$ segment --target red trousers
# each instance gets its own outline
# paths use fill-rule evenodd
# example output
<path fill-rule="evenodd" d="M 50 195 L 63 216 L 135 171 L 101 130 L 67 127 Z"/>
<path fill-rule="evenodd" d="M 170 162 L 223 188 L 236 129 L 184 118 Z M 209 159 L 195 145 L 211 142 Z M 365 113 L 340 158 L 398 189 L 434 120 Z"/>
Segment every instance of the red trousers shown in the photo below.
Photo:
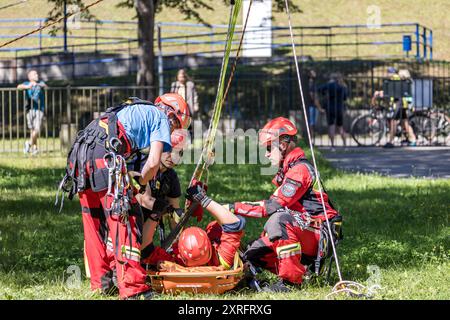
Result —
<path fill-rule="evenodd" d="M 286 212 L 279 212 L 272 215 L 266 223 L 261 237 L 250 244 L 245 253 L 245 258 L 252 262 L 256 266 L 264 268 L 277 275 L 282 279 L 299 285 L 302 282 L 306 267 L 301 264 L 301 260 L 302 254 L 309 256 L 315 257 L 318 249 L 319 233 L 305 229 L 301 229 L 290 214 Z"/>
<path fill-rule="evenodd" d="M 93 192 L 91 188 L 79 193 L 80 204 L 82 208 L 86 255 L 91 276 L 91 290 L 101 289 L 104 293 L 114 287 L 113 274 L 114 268 L 117 275 L 117 284 L 121 298 L 126 298 L 151 289 L 146 283 L 146 273 L 140 264 L 140 254 L 142 222 L 142 217 L 137 203 L 133 203 L 128 217 L 129 224 L 122 221 L 118 216 L 106 213 L 103 209 L 105 202 L 106 191 L 98 192 Z M 113 201 L 110 196 L 107 201 Z"/>

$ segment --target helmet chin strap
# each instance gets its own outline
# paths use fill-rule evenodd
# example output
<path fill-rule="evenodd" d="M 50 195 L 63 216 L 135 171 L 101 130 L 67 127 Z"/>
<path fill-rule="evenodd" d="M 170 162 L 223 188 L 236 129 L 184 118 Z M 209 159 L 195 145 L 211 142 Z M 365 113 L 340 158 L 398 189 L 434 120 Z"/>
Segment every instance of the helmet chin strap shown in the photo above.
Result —
<path fill-rule="evenodd" d="M 280 140 L 280 145 L 279 143 L 278 148 L 280 152 L 282 157 L 281 157 L 279 166 L 281 167 L 283 164 L 286 157 L 287 151 L 288 151 L 290 142 L 294 141 L 294 139 L 290 136 L 286 139 L 285 137 L 282 142 L 281 139 Z M 285 149 L 283 151 L 281 148 L 281 143 L 286 141 L 287 145 Z"/>

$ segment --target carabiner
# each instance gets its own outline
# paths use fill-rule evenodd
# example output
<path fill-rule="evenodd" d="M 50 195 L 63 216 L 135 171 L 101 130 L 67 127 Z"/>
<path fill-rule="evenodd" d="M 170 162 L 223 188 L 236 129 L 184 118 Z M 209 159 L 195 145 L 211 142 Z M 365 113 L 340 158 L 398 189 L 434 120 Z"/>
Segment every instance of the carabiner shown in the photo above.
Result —
<path fill-rule="evenodd" d="M 116 137 L 112 137 L 109 141 L 109 145 L 110 147 L 113 151 L 118 152 L 118 148 L 122 145 L 122 142 Z"/>

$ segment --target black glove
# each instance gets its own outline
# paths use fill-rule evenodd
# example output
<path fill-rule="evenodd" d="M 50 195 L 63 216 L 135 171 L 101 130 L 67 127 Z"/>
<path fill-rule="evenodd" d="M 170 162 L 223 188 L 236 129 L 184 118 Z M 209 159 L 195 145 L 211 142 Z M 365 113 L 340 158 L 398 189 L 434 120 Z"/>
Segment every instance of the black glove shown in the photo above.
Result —
<path fill-rule="evenodd" d="M 198 202 L 204 208 L 205 208 L 209 205 L 212 200 L 207 195 L 205 191 L 200 185 L 196 185 L 196 186 L 189 187 L 186 191 L 186 198 L 192 201 Z"/>
<path fill-rule="evenodd" d="M 156 198 L 154 202 L 153 207 L 150 214 L 149 213 L 149 218 L 154 221 L 159 221 L 159 220 L 163 214 L 167 212 L 167 211 L 170 206 L 168 202 L 168 201 L 163 198 Z"/>

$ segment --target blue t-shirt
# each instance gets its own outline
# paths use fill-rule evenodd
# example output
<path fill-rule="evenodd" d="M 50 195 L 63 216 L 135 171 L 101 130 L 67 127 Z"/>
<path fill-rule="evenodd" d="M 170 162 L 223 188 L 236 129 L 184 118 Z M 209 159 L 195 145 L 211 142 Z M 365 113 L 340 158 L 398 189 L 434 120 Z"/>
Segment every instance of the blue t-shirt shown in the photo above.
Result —
<path fill-rule="evenodd" d="M 26 88 L 26 93 L 28 101 L 28 107 L 36 110 L 41 109 L 39 110 L 44 111 L 45 105 L 45 97 L 43 87 L 37 84 L 32 87 L 33 88 L 27 89 Z M 27 86 L 30 85 L 30 81 L 26 81 L 22 84 Z M 43 85 L 45 84 L 42 80 L 38 83 Z"/>
<path fill-rule="evenodd" d="M 117 115 L 118 119 L 123 126 L 133 148 L 139 150 L 144 153 L 148 153 L 151 143 L 155 141 L 159 141 L 163 142 L 163 152 L 171 151 L 170 128 L 169 121 L 166 115 L 155 107 L 142 104 L 136 104 L 123 108 Z"/>

